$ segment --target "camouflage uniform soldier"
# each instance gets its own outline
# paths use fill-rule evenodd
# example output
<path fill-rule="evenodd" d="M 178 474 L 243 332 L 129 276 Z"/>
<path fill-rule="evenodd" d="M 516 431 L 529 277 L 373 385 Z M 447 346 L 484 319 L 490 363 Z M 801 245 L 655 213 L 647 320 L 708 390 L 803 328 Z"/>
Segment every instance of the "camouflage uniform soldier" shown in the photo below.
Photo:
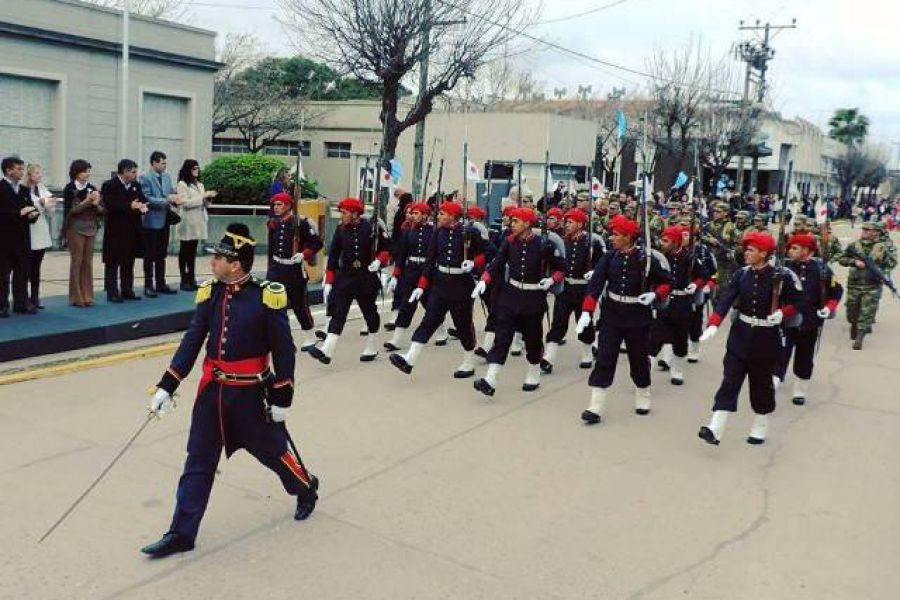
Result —
<path fill-rule="evenodd" d="M 870 257 L 874 263 L 883 273 L 888 274 L 897 264 L 896 250 L 892 243 L 887 243 L 882 238 L 883 224 L 870 222 L 863 223 L 860 239 L 851 243 L 838 261 L 841 265 L 850 267 L 847 290 L 847 319 L 851 326 L 850 335 L 854 341 L 853 349 L 862 349 L 864 337 L 871 332 L 880 299 L 882 283 L 868 270 L 862 257 Z"/>
<path fill-rule="evenodd" d="M 650 229 L 651 237 L 654 241 L 654 245 L 656 245 L 666 225 L 666 221 L 658 212 L 654 206 L 650 205 L 649 209 L 651 214 L 649 225 Z"/>
<path fill-rule="evenodd" d="M 817 246 L 816 257 L 823 257 L 822 250 L 824 246 L 822 242 L 820 231 L 814 227 L 814 222 L 804 215 L 797 214 L 792 221 L 793 229 L 793 233 L 809 233 L 813 234 L 817 242 Z M 828 230 L 825 253 L 828 258 L 828 262 L 832 263 L 837 261 L 842 253 L 843 249 L 838 238 L 830 233 L 830 221 L 825 225 Z"/>
<path fill-rule="evenodd" d="M 716 260 L 718 267 L 716 278 L 717 287 L 722 287 L 727 285 L 735 268 L 733 253 L 735 246 L 740 240 L 736 235 L 734 224 L 728 218 L 728 205 L 723 202 L 717 202 L 713 207 L 713 219 L 708 225 L 709 230 L 702 236 L 702 241 L 710 247 Z"/>
<path fill-rule="evenodd" d="M 768 229 L 767 218 L 763 213 L 756 213 L 753 217 L 751 227 L 746 231 L 753 231 L 763 233 L 768 233 Z"/>

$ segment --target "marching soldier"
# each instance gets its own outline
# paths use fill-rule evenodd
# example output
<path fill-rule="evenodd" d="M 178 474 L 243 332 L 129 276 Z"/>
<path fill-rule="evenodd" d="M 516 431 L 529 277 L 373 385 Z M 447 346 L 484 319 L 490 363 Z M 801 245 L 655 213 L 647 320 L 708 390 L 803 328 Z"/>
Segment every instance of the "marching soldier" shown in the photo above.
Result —
<path fill-rule="evenodd" d="M 677 225 L 667 226 L 662 235 L 660 245 L 669 264 L 673 288 L 670 293 L 670 300 L 658 310 L 658 316 L 652 328 L 650 355 L 656 356 L 663 345 L 671 345 L 673 353 L 670 364 L 670 382 L 674 385 L 682 385 L 684 381 L 684 363 L 688 353 L 688 342 L 691 323 L 694 312 L 694 300 L 698 290 L 702 289 L 710 275 L 706 270 L 706 265 L 695 248 L 693 254 L 685 245 L 689 230 Z"/>
<path fill-rule="evenodd" d="M 870 260 L 872 265 L 886 275 L 897 265 L 897 256 L 893 245 L 889 245 L 882 239 L 883 223 L 864 222 L 859 240 L 850 243 L 839 259 L 841 266 L 850 267 L 847 290 L 847 319 L 850 324 L 850 336 L 853 341 L 853 349 L 858 350 L 862 349 L 865 336 L 871 332 L 878 306 L 883 282 L 876 272 L 866 264 L 866 259 Z"/>
<path fill-rule="evenodd" d="M 542 373 L 551 374 L 557 351 L 568 330 L 569 320 L 573 314 L 579 315 L 587 285 L 592 275 L 595 266 L 606 250 L 601 238 L 593 236 L 585 230 L 588 217 L 584 212 L 577 209 L 571 209 L 565 213 L 565 231 L 564 235 L 565 251 L 564 283 L 562 292 L 556 295 L 554 299 L 552 323 L 546 337 L 543 357 L 540 362 Z M 580 368 L 586 369 L 591 368 L 593 361 L 592 347 L 595 337 L 593 324 L 589 324 L 578 336 L 582 344 Z"/>
<path fill-rule="evenodd" d="M 548 231 L 555 233 L 561 237 L 565 236 L 565 228 L 563 222 L 564 214 L 563 210 L 557 207 L 553 207 L 548 210 L 546 214 L 546 225 Z"/>
<path fill-rule="evenodd" d="M 307 289 L 308 275 L 304 265 L 312 263 L 323 244 L 313 224 L 306 218 L 297 218 L 293 212 L 293 197 L 286 193 L 279 193 L 270 198 L 274 217 L 268 220 L 268 254 L 269 262 L 266 276 L 269 280 L 280 283 L 285 287 L 289 304 L 306 335 L 300 350 L 307 351 L 319 341 L 312 332 L 314 324 L 307 300 Z"/>
<path fill-rule="evenodd" d="M 475 355 L 487 360 L 488 351 L 493 347 L 496 329 L 496 301 L 500 287 L 505 284 L 502 280 L 491 282 L 482 296 L 486 296 L 487 315 L 484 330 L 484 337 L 482 342 L 474 351 Z M 491 228 L 489 241 L 493 252 L 501 246 L 503 240 L 511 234 L 510 226 L 512 213 L 517 207 L 512 203 L 503 208 L 499 227 Z"/>
<path fill-rule="evenodd" d="M 318 480 L 306 470 L 299 456 L 294 453 L 284 422 L 292 402 L 295 352 L 286 311 L 288 298 L 283 285 L 251 278 L 254 242 L 246 225 L 234 223 L 229 225 L 222 241 L 212 248 L 211 268 L 217 280 L 202 284 L 196 294 L 197 307 L 190 326 L 160 382 L 150 407 L 152 412 L 163 413 L 175 407 L 171 396 L 189 373 L 205 341 L 206 355 L 196 399 L 193 405 L 185 466 L 178 484 L 174 514 L 170 528 L 159 541 L 142 548 L 142 552 L 156 558 L 192 550 L 208 502 L 221 452 L 225 448 L 226 458 L 242 447 L 278 475 L 287 493 L 297 497 L 294 519 L 305 520 L 313 512 L 317 499 Z"/>
<path fill-rule="evenodd" d="M 390 363 L 405 373 L 411 373 L 424 346 L 450 313 L 460 342 L 464 350 L 463 361 L 454 373 L 454 378 L 467 378 L 474 375 L 474 351 L 476 344 L 473 320 L 473 298 L 472 291 L 475 285 L 471 274 L 474 269 L 483 269 L 486 263 L 487 241 L 483 239 L 478 230 L 460 222 L 463 207 L 457 203 L 446 202 L 440 206 L 437 229 L 429 244 L 425 264 L 416 286 L 411 292 L 408 303 L 417 303 L 429 291 L 425 315 L 413 335 L 410 347 L 405 355 L 394 353 L 390 355 Z"/>
<path fill-rule="evenodd" d="M 396 240 L 394 248 L 394 267 L 389 287 L 393 290 L 395 299 L 399 302 L 392 339 L 383 345 L 389 351 L 399 350 L 405 343 L 404 339 L 406 331 L 410 326 L 417 307 L 421 303 L 425 308 L 426 296 L 415 302 L 408 302 L 410 296 L 415 289 L 425 268 L 428 246 L 433 236 L 434 226 L 429 223 L 430 207 L 425 201 L 409 204 L 407 211 L 409 216 Z"/>
<path fill-rule="evenodd" d="M 751 226 L 746 230 L 750 232 L 768 233 L 768 223 L 767 216 L 762 213 L 756 213 L 753 217 Z"/>
<path fill-rule="evenodd" d="M 365 348 L 359 360 L 367 363 L 374 360 L 378 353 L 377 333 L 380 327 L 380 318 L 376 305 L 377 296 L 381 288 L 378 272 L 391 259 L 387 247 L 388 239 L 380 224 L 375 219 L 367 220 L 361 218 L 364 211 L 364 204 L 357 198 L 345 198 L 337 204 L 341 215 L 341 222 L 334 234 L 329 250 L 325 282 L 323 289 L 326 303 L 331 302 L 331 316 L 327 327 L 328 334 L 321 348 L 313 347 L 307 353 L 324 364 L 330 364 L 339 337 L 343 331 L 351 304 L 355 300 L 365 320 L 368 334 Z"/>
<path fill-rule="evenodd" d="M 602 296 L 598 335 L 598 350 L 594 367 L 587 381 L 592 390 L 588 409 L 582 412 L 581 417 L 586 424 L 599 424 L 605 413 L 607 390 L 613 383 L 620 347 L 624 340 L 630 367 L 631 377 L 635 387 L 635 412 L 640 415 L 649 414 L 651 406 L 650 390 L 649 329 L 653 318 L 651 306 L 654 302 L 666 300 L 671 288 L 671 276 L 657 255 L 636 247 L 635 242 L 639 234 L 639 224 L 619 215 L 609 222 L 613 249 L 605 254 L 596 266 L 588 285 L 576 331 L 580 334 L 591 324 L 593 312 Z M 649 257 L 649 272 L 646 271 Z"/>
<path fill-rule="evenodd" d="M 701 338 L 702 343 L 715 335 L 724 317 L 735 307 L 738 312 L 729 333 L 724 361 L 723 380 L 716 394 L 709 424 L 700 428 L 698 436 L 709 444 L 718 445 L 722 437 L 728 414 L 736 411 L 738 397 L 745 378 L 749 378 L 749 392 L 751 407 L 756 415 L 747 441 L 751 444 L 763 444 L 767 435 L 768 415 L 775 410 L 775 393 L 773 380 L 782 351 L 779 327 L 783 321 L 797 314 L 796 304 L 802 301 L 802 288 L 796 275 L 791 270 L 770 266 L 769 259 L 776 247 L 776 240 L 769 233 L 749 232 L 742 238 L 745 266 L 735 272 L 730 281 L 722 288 L 714 311 L 709 319 L 709 325 Z"/>
<path fill-rule="evenodd" d="M 798 318 L 787 320 L 783 325 L 785 336 L 785 345 L 782 363 L 778 372 L 779 380 L 784 381 L 788 366 L 793 356 L 793 371 L 796 378 L 793 390 L 792 400 L 795 405 L 804 405 L 814 367 L 815 347 L 825 319 L 833 318 L 842 295 L 843 289 L 834 280 L 834 276 L 829 266 L 820 259 L 814 257 L 817 250 L 817 240 L 811 233 L 794 233 L 787 242 L 789 258 L 785 266 L 797 275 L 801 284 L 803 301 L 798 304 Z"/>
<path fill-rule="evenodd" d="M 539 388 L 543 345 L 542 318 L 547 309 L 547 291 L 555 284 L 564 281 L 563 260 L 553 243 L 532 231 L 532 227 L 539 221 L 534 209 L 518 208 L 511 212 L 511 234 L 502 242 L 498 251 L 472 293 L 473 298 L 482 295 L 491 281 L 500 281 L 507 273 L 508 279 L 499 290 L 496 302 L 497 319 L 495 343 L 487 355 L 488 367 L 486 375 L 474 382 L 475 389 L 488 396 L 494 396 L 499 371 L 506 360 L 515 332 L 521 332 L 529 366 L 522 390 L 530 392 Z"/>
<path fill-rule="evenodd" d="M 821 234 L 813 228 L 813 223 L 809 218 L 799 213 L 792 218 L 793 234 L 810 234 L 814 236 L 817 245 L 816 250 L 815 257 L 820 257 L 827 255 L 829 263 L 837 262 L 843 251 L 842 245 L 835 235 L 831 235 L 830 228 L 830 221 L 826 223 L 825 238 L 824 243 Z"/>
<path fill-rule="evenodd" d="M 712 220 L 707 226 L 702 240 L 711 248 L 718 267 L 716 279 L 717 287 L 720 292 L 728 284 L 735 266 L 733 255 L 733 249 L 740 240 L 737 236 L 734 224 L 729 221 L 728 217 L 729 205 L 723 202 L 716 202 L 713 206 L 713 215 Z"/>

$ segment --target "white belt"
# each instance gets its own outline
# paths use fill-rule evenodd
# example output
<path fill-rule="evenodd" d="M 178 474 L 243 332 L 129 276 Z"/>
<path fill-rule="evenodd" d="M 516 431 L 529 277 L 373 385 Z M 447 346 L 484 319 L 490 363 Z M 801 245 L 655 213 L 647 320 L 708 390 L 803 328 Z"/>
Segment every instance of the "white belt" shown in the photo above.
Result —
<path fill-rule="evenodd" d="M 294 262 L 291 258 L 283 258 L 275 256 L 273 256 L 273 260 L 278 263 L 280 264 L 287 265 L 294 265 L 299 264 Z"/>
<path fill-rule="evenodd" d="M 523 282 L 510 278 L 508 282 L 514 287 L 523 290 L 530 291 L 543 290 L 539 283 L 531 283 Z"/>
<path fill-rule="evenodd" d="M 464 274 L 467 272 L 463 268 L 459 267 L 451 267 L 440 265 L 438 265 L 439 272 L 447 274 L 456 275 Z"/>
<path fill-rule="evenodd" d="M 409 256 L 411 257 L 407 257 L 406 261 L 410 263 L 420 263 L 418 264 L 424 263 L 427 261 L 427 257 L 413 256 Z"/>
<path fill-rule="evenodd" d="M 761 319 L 749 316 L 739 312 L 739 319 L 745 323 L 755 327 L 776 327 L 776 324 L 772 323 L 765 319 Z"/>
<path fill-rule="evenodd" d="M 566 277 L 565 282 L 572 285 L 585 285 L 589 282 L 587 279 L 576 278 L 572 277 Z"/>
<path fill-rule="evenodd" d="M 609 291 L 607 291 L 607 297 L 613 300 L 621 303 L 630 304 L 636 304 L 640 302 L 639 297 L 627 296 L 619 295 Z"/>
<path fill-rule="evenodd" d="M 692 296 L 697 292 L 689 292 L 685 290 L 672 290 L 669 295 L 676 296 Z"/>

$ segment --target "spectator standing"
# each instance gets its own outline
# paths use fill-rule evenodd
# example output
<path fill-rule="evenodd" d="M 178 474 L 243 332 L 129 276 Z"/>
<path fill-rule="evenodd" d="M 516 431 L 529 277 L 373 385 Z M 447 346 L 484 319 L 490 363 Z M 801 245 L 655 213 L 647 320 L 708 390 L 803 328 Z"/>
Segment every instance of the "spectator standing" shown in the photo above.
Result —
<path fill-rule="evenodd" d="M 38 218 L 37 209 L 33 206 L 28 189 L 21 184 L 25 171 L 24 161 L 17 157 L 5 157 L 0 164 L 3 176 L 0 180 L 0 318 L 9 318 L 9 293 L 10 275 L 12 277 L 13 312 L 26 314 L 34 314 L 38 311 L 27 302 L 27 279 L 29 236 L 29 225 Z"/>
<path fill-rule="evenodd" d="M 64 219 L 60 235 L 65 239 L 70 255 L 70 270 L 68 300 L 71 305 L 78 307 L 89 307 L 93 305 L 93 273 L 92 266 L 95 238 L 103 210 L 100 193 L 89 180 L 91 176 L 91 163 L 82 159 L 76 159 L 71 163 L 69 171 L 70 181 L 63 190 Z"/>
<path fill-rule="evenodd" d="M 285 193 L 292 194 L 292 178 L 288 167 L 284 166 L 277 171 L 269 189 L 269 199 L 280 193 Z"/>
<path fill-rule="evenodd" d="M 101 195 L 105 211 L 105 227 L 103 243 L 103 261 L 105 265 L 104 284 L 108 300 L 113 303 L 120 303 L 124 300 L 141 300 L 133 291 L 134 269 L 135 258 L 141 249 L 141 216 L 149 211 L 147 203 L 140 186 L 137 182 L 137 164 L 129 159 L 122 159 L 118 164 L 116 175 L 101 186 Z"/>
<path fill-rule="evenodd" d="M 182 220 L 175 227 L 175 236 L 179 243 L 179 251 L 178 258 L 180 278 L 180 289 L 184 291 L 195 291 L 198 287 L 196 279 L 195 265 L 198 245 L 200 241 L 208 238 L 208 215 L 207 208 L 209 200 L 217 195 L 217 191 L 207 191 L 199 180 L 200 166 L 196 160 L 190 159 L 184 161 L 178 175 L 177 192 L 179 198 L 178 213 Z"/>
<path fill-rule="evenodd" d="M 30 226 L 30 244 L 28 260 L 29 303 L 37 309 L 45 308 L 40 302 L 40 280 L 42 260 L 47 249 L 52 247 L 52 242 L 49 217 L 55 208 L 56 202 L 52 195 L 42 182 L 42 167 L 38 164 L 28 164 L 24 184 L 29 190 L 32 203 L 38 212 L 37 218 Z"/>
<path fill-rule="evenodd" d="M 167 218 L 170 206 L 177 206 L 178 198 L 170 176 L 166 173 L 167 157 L 163 152 L 155 151 L 150 156 L 150 171 L 140 176 L 140 185 L 147 204 L 148 211 L 142 214 L 143 269 L 144 273 L 144 296 L 149 297 L 156 297 L 158 293 L 171 294 L 178 293 L 166 284 L 165 275 L 165 262 L 169 237 L 169 228 Z"/>

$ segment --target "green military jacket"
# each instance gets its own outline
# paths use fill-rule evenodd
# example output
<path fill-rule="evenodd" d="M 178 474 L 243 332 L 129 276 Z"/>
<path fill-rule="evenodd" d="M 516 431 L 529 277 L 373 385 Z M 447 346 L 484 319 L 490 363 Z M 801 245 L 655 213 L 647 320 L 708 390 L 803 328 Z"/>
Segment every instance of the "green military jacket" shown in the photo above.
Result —
<path fill-rule="evenodd" d="M 859 259 L 854 256 L 854 252 L 864 256 L 871 257 L 873 262 L 886 275 L 897 266 L 897 257 L 896 248 L 890 240 L 880 239 L 882 240 L 857 240 L 848 245 L 847 249 L 840 255 L 839 263 L 844 266 L 849 267 L 848 286 L 855 287 L 876 287 L 882 284 L 867 268 L 860 268 L 855 265 L 855 261 Z"/>

